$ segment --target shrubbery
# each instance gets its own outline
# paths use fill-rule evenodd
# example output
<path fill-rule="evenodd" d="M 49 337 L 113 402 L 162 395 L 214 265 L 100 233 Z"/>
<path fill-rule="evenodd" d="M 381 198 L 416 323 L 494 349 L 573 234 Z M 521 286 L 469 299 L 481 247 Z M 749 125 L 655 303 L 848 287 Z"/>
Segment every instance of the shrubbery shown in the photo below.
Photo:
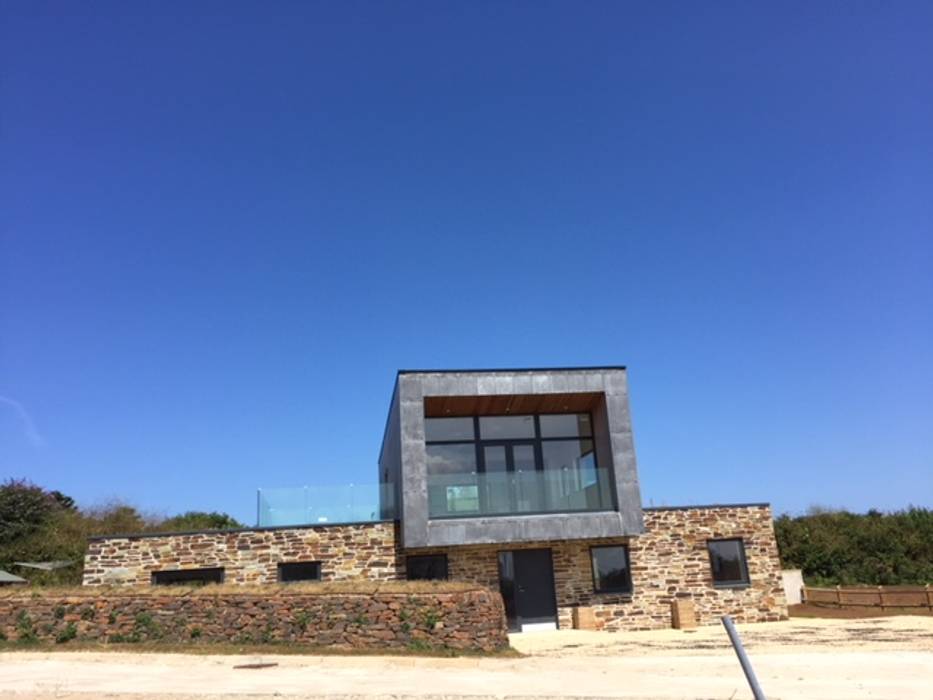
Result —
<path fill-rule="evenodd" d="M 91 509 L 78 509 L 72 499 L 56 491 L 48 491 L 23 480 L 10 480 L 0 485 L 0 568 L 17 574 L 37 584 L 77 584 L 81 582 L 83 560 L 89 536 L 154 531 L 179 531 L 205 529 L 229 529 L 243 526 L 225 513 L 189 512 L 166 519 L 142 514 L 134 507 L 121 503 L 114 503 Z M 14 567 L 16 561 L 38 561 L 73 560 L 73 565 L 52 571 Z"/>
<path fill-rule="evenodd" d="M 801 568 L 806 582 L 811 585 L 897 585 L 933 583 L 933 510 L 912 507 L 906 510 L 883 514 L 873 510 L 864 515 L 842 511 L 813 510 L 806 515 L 795 517 L 783 515 L 775 519 L 775 527 L 783 568 Z"/>

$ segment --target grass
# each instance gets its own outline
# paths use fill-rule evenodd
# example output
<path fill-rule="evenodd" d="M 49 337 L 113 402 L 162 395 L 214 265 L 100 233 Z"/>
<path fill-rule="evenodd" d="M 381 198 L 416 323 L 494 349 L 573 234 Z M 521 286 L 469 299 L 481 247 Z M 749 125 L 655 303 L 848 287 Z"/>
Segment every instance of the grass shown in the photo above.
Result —
<path fill-rule="evenodd" d="M 36 587 L 23 588 L 12 586 L 0 588 L 0 599 L 29 597 L 36 598 L 60 598 L 138 597 L 146 594 L 154 597 L 173 596 L 199 596 L 269 594 L 294 595 L 316 595 L 339 594 L 370 595 L 383 594 L 413 595 L 430 593 L 437 594 L 489 590 L 478 584 L 452 581 L 373 581 L 350 580 L 344 581 L 250 585 L 228 584 L 217 584 L 202 586 L 102 586 Z"/>
<path fill-rule="evenodd" d="M 159 653 L 199 655 L 300 655 L 323 656 L 388 656 L 450 658 L 463 657 L 486 658 L 517 658 L 525 656 L 511 647 L 492 652 L 452 649 L 444 647 L 432 647 L 424 643 L 414 643 L 405 648 L 382 649 L 378 648 L 340 648 L 280 642 L 271 642 L 259 644 L 215 643 L 211 642 L 195 643 L 140 642 L 136 643 L 113 642 L 108 643 L 72 640 L 65 644 L 57 644 L 53 642 L 34 642 L 25 646 L 16 642 L 0 641 L 0 653 L 22 651 L 37 652 L 68 652 Z"/>

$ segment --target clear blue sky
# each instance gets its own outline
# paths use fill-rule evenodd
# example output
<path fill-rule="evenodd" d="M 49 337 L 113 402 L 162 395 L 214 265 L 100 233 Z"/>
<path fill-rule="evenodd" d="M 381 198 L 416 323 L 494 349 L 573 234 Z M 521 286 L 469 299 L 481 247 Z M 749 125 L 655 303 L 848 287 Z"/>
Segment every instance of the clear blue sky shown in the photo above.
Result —
<path fill-rule="evenodd" d="M 0 21 L 0 477 L 25 477 L 91 504 L 115 495 L 156 513 L 218 508 L 252 522 L 256 487 L 372 481 L 395 370 L 401 368 L 626 364 L 644 500 L 656 505 L 765 500 L 794 513 L 814 503 L 855 509 L 933 506 L 933 6 L 929 2 L 759 3 L 486 2 L 56 3 L 2 1 Z"/>

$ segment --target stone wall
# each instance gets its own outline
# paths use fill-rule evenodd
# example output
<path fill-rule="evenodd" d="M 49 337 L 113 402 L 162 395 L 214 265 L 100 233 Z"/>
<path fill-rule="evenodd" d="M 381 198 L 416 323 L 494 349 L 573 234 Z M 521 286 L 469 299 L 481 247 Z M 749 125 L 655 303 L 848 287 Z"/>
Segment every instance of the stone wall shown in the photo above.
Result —
<path fill-rule="evenodd" d="M 328 584 L 300 584 L 269 586 L 258 592 L 231 591 L 229 587 L 210 587 L 199 590 L 183 589 L 84 588 L 82 592 L 56 593 L 54 589 L 40 594 L 21 591 L 0 595 L 0 639 L 15 643 L 88 641 L 107 643 L 165 642 L 170 643 L 303 644 L 340 649 L 497 651 L 508 646 L 501 595 L 478 586 L 438 583 L 434 592 L 429 586 L 397 583 L 353 587 L 351 592 L 328 591 Z"/>
<path fill-rule="evenodd" d="M 351 579 L 392 580 L 398 578 L 396 548 L 396 526 L 391 522 L 291 527 L 158 535 L 144 535 L 91 539 L 85 559 L 83 585 L 121 584 L 141 586 L 150 584 L 152 572 L 181 569 L 223 567 L 225 571 L 224 583 L 243 584 L 275 583 L 278 579 L 277 564 L 286 562 L 320 561 L 322 581 L 334 581 Z"/>
<path fill-rule="evenodd" d="M 498 552 L 507 549 L 550 548 L 552 552 L 559 623 L 560 628 L 571 628 L 573 607 L 578 606 L 592 607 L 598 629 L 615 630 L 657 629 L 671 627 L 671 602 L 677 597 L 688 597 L 695 602 L 698 623 L 715 625 L 721 615 L 729 614 L 738 622 L 774 621 L 787 618 L 787 611 L 770 508 L 762 505 L 658 509 L 645 509 L 645 534 L 639 537 L 537 542 L 494 546 L 484 545 L 418 550 L 412 553 L 447 553 L 450 579 L 475 582 L 494 589 L 498 584 Z M 589 547 L 608 544 L 628 544 L 634 593 L 625 595 L 594 592 Z M 708 539 L 741 537 L 744 541 L 751 584 L 747 588 L 714 588 L 706 543 Z"/>
<path fill-rule="evenodd" d="M 498 551 L 510 549 L 545 547 L 552 549 L 560 627 L 570 628 L 574 606 L 591 607 L 599 630 L 668 628 L 671 624 L 671 603 L 676 596 L 693 599 L 699 624 L 716 624 L 720 615 L 729 614 L 740 622 L 783 620 L 787 614 L 770 508 L 764 505 L 645 509 L 645 534 L 637 537 L 479 545 L 409 550 L 413 553 L 448 553 L 450 579 L 475 583 L 498 591 Z M 85 563 L 84 584 L 89 585 L 114 584 L 149 585 L 152 571 L 223 566 L 226 584 L 263 584 L 277 581 L 277 563 L 292 561 L 321 561 L 323 581 L 358 579 L 389 580 L 405 577 L 404 554 L 397 552 L 397 532 L 391 522 L 97 539 L 91 542 Z M 594 593 L 589 547 L 602 544 L 628 544 L 633 582 L 633 595 Z M 749 587 L 726 589 L 713 587 L 706 540 L 739 536 L 744 540 L 751 582 Z"/>

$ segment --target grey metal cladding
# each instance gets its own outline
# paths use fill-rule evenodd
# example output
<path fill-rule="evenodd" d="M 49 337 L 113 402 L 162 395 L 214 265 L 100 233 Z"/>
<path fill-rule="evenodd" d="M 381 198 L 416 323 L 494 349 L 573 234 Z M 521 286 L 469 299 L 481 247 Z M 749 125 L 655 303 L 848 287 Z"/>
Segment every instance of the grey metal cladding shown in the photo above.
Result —
<path fill-rule="evenodd" d="M 400 404 L 401 470 L 401 518 L 402 546 L 407 548 L 457 544 L 639 535 L 644 531 L 637 467 L 630 418 L 625 368 L 567 368 L 563 369 L 400 372 L 397 378 L 397 392 Z M 428 506 L 423 399 L 427 396 L 458 396 L 567 393 L 600 392 L 604 394 L 617 508 L 617 512 L 582 513 L 445 520 L 428 520 Z"/>

